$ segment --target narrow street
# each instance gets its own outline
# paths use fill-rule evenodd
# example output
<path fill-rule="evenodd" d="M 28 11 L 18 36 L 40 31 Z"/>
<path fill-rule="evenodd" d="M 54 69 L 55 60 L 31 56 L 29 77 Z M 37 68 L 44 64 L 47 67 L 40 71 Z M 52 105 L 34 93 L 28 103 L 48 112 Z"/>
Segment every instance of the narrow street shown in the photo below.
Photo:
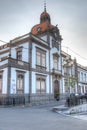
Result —
<path fill-rule="evenodd" d="M 41 105 L 37 106 L 25 107 L 21 106 L 15 107 L 0 108 L 0 130 L 39 130 L 37 129 L 42 130 L 87 130 L 87 121 L 79 120 L 81 119 L 76 119 L 72 117 L 63 116 L 63 115 L 56 113 L 52 111 L 52 107 L 56 106 L 58 103 L 58 105 L 62 103 L 60 102 L 54 102 L 56 103 Z"/>

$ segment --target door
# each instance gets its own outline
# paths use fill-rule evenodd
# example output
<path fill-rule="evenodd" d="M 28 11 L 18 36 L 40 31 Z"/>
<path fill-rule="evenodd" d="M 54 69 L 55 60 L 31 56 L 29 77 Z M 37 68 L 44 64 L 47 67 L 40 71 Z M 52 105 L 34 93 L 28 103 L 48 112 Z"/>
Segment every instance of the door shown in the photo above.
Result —
<path fill-rule="evenodd" d="M 59 100 L 59 82 L 60 81 L 56 80 L 54 82 L 54 98 L 56 98 L 56 100 Z"/>

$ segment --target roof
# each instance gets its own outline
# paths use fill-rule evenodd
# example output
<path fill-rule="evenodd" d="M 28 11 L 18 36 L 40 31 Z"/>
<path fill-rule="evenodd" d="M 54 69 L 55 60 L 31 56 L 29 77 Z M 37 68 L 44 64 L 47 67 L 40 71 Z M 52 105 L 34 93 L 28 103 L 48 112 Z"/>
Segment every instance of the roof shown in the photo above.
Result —
<path fill-rule="evenodd" d="M 45 21 L 47 22 L 44 22 L 40 24 L 35 25 L 32 29 L 31 32 L 33 35 L 36 35 L 44 32 L 50 30 L 51 30 L 55 27 L 52 25 L 48 23 L 50 22 Z"/>
<path fill-rule="evenodd" d="M 32 27 L 34 28 L 31 29 L 31 33 L 34 35 L 37 35 L 47 31 L 50 30 L 51 31 L 54 27 L 51 23 L 50 15 L 47 13 L 46 9 L 46 7 L 42 13 L 41 12 L 40 19 L 40 23 Z"/>

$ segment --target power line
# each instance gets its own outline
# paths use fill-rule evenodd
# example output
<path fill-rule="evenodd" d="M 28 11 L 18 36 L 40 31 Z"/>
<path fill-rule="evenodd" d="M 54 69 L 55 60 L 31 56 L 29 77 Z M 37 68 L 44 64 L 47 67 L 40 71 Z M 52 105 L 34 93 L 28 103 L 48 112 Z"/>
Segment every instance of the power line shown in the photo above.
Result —
<path fill-rule="evenodd" d="M 87 61 L 87 58 L 86 58 L 82 56 L 81 55 L 70 48 L 66 46 L 62 46 L 62 47 L 67 48 L 67 52 L 69 50 L 81 58 Z"/>
<path fill-rule="evenodd" d="M 87 61 L 87 59 L 79 54 L 79 53 L 76 52 L 70 48 L 66 46 L 61 46 L 67 49 L 67 53 L 68 53 L 68 49 L 69 50 L 81 58 Z M 6 41 L 0 40 L 0 42 L 7 43 Z M 22 47 L 25 49 L 30 49 L 28 48 Z"/>
<path fill-rule="evenodd" d="M 87 60 L 87 59 L 76 52 L 69 48 L 71 51 L 80 57 L 85 60 Z"/>
<path fill-rule="evenodd" d="M 0 40 L 0 42 L 6 43 L 8 43 L 2 40 Z"/>

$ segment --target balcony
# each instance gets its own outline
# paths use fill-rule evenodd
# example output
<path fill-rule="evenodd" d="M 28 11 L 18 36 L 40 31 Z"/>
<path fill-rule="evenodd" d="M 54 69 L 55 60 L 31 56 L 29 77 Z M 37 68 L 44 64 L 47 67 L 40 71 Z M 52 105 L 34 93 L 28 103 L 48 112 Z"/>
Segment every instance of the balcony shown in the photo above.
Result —
<path fill-rule="evenodd" d="M 61 70 L 60 70 L 53 68 L 52 70 L 52 74 L 58 75 L 62 75 L 62 74 Z"/>
<path fill-rule="evenodd" d="M 20 61 L 16 59 L 9 58 L 8 60 L 8 64 L 9 66 L 18 68 L 22 69 L 29 70 L 29 63 L 22 61 Z"/>

